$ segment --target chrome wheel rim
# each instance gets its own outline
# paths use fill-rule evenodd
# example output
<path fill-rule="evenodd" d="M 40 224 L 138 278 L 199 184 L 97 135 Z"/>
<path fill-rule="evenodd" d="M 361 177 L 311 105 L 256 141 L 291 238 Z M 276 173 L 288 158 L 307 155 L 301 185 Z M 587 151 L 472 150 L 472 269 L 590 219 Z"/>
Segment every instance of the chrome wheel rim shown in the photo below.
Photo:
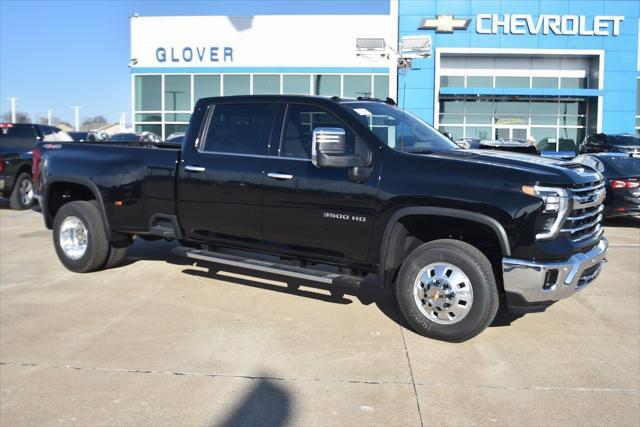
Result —
<path fill-rule="evenodd" d="M 429 320 L 439 324 L 454 324 L 464 319 L 470 311 L 473 301 L 473 290 L 469 278 L 461 269 L 452 264 L 444 262 L 431 263 L 419 271 L 414 284 L 414 298 L 419 309 Z"/>
<path fill-rule="evenodd" d="M 28 179 L 24 179 L 19 186 L 19 194 L 21 203 L 26 206 L 32 202 L 34 193 L 33 183 Z"/>
<path fill-rule="evenodd" d="M 60 227 L 59 236 L 59 240 L 60 246 L 66 257 L 76 260 L 82 257 L 85 253 L 87 249 L 88 237 L 88 233 L 86 227 L 80 219 L 74 216 L 70 216 L 65 218 Z"/>

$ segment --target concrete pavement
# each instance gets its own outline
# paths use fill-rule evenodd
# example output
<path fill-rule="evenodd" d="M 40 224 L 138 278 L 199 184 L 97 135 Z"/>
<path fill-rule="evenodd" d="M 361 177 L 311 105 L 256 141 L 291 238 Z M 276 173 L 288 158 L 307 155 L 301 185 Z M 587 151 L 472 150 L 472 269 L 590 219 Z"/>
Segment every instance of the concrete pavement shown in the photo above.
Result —
<path fill-rule="evenodd" d="M 640 414 L 640 227 L 620 220 L 607 227 L 606 234 L 612 244 L 608 264 L 598 281 L 571 299 L 554 304 L 547 312 L 516 318 L 503 314 L 481 336 L 460 345 L 428 340 L 402 327 L 390 293 L 372 290 L 335 299 L 325 290 L 304 286 L 296 291 L 282 282 L 196 267 L 170 255 L 171 243 L 137 241 L 129 250 L 128 266 L 82 276 L 66 271 L 56 258 L 49 233 L 36 212 L 0 211 L 0 425 L 52 425 L 272 425 L 518 425 L 637 425 Z"/>

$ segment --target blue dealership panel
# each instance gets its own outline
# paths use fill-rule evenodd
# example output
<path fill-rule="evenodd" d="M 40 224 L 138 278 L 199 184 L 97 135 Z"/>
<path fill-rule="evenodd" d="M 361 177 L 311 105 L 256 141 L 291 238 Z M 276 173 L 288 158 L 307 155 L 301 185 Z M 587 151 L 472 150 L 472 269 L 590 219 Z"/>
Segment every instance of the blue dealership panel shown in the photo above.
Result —
<path fill-rule="evenodd" d="M 461 120 L 453 125 L 441 126 L 468 137 L 467 130 L 478 132 L 476 128 L 489 126 L 486 116 L 482 125 L 468 125 L 469 121 L 480 120 L 464 109 L 464 118 L 457 111 L 447 118 L 448 111 L 460 108 L 456 102 L 465 103 L 472 112 L 476 101 L 489 100 L 493 108 L 492 133 L 496 133 L 496 127 L 505 128 L 500 135 L 513 134 L 513 129 L 525 128 L 528 135 L 542 134 L 558 151 L 593 131 L 636 133 L 638 88 L 638 23 L 640 16 L 640 1 L 505 0 L 501 1 L 479 0 L 399 0 L 399 38 L 410 35 L 428 35 L 432 37 L 432 54 L 430 58 L 413 60 L 412 69 L 398 77 L 398 93 L 399 103 L 435 125 L 441 125 L 440 120 Z M 511 72 L 514 76 L 528 74 L 530 87 L 522 87 L 519 80 L 517 87 L 496 86 L 492 88 L 458 87 L 439 87 L 440 75 L 462 73 L 467 83 L 470 77 L 487 71 L 482 64 L 493 60 L 494 75 Z M 423 18 L 437 18 L 438 15 L 452 15 L 456 19 L 469 20 L 467 28 L 444 32 L 434 29 L 418 30 Z M 529 103 L 530 117 L 499 117 L 502 102 Z M 554 101 L 559 104 L 555 126 L 547 110 L 552 111 Z M 553 67 L 557 67 L 559 80 L 553 80 Z M 462 49 L 462 53 L 451 53 L 452 48 Z M 425 90 L 430 88 L 434 90 L 429 97 Z M 440 57 L 440 67 L 436 67 L 436 57 Z M 531 59 L 528 70 L 525 58 Z"/>

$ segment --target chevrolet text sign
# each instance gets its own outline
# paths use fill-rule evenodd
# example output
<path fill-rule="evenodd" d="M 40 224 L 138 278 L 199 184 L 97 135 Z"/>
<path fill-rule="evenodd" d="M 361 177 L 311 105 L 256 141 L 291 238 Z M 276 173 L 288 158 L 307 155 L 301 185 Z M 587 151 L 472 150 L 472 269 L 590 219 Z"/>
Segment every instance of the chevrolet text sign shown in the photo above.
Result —
<path fill-rule="evenodd" d="M 620 29 L 620 23 L 624 20 L 624 16 L 600 16 L 590 17 L 574 15 L 541 15 L 535 18 L 530 15 L 522 14 L 505 15 L 489 14 L 479 14 L 476 18 L 476 32 L 480 34 L 496 34 L 500 28 L 506 34 L 522 35 L 527 34 L 547 34 L 566 35 L 599 36 L 619 35 Z"/>

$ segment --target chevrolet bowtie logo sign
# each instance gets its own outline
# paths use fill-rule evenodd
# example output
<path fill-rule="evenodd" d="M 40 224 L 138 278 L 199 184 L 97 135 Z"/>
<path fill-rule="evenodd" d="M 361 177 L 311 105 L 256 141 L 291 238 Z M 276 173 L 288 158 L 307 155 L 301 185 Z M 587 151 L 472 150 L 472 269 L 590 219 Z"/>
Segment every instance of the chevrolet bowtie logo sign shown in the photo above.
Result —
<path fill-rule="evenodd" d="M 434 30 L 438 33 L 451 33 L 455 30 L 460 29 L 466 29 L 469 25 L 471 19 L 456 19 L 451 15 L 437 15 L 437 18 L 424 18 L 417 30 Z"/>

